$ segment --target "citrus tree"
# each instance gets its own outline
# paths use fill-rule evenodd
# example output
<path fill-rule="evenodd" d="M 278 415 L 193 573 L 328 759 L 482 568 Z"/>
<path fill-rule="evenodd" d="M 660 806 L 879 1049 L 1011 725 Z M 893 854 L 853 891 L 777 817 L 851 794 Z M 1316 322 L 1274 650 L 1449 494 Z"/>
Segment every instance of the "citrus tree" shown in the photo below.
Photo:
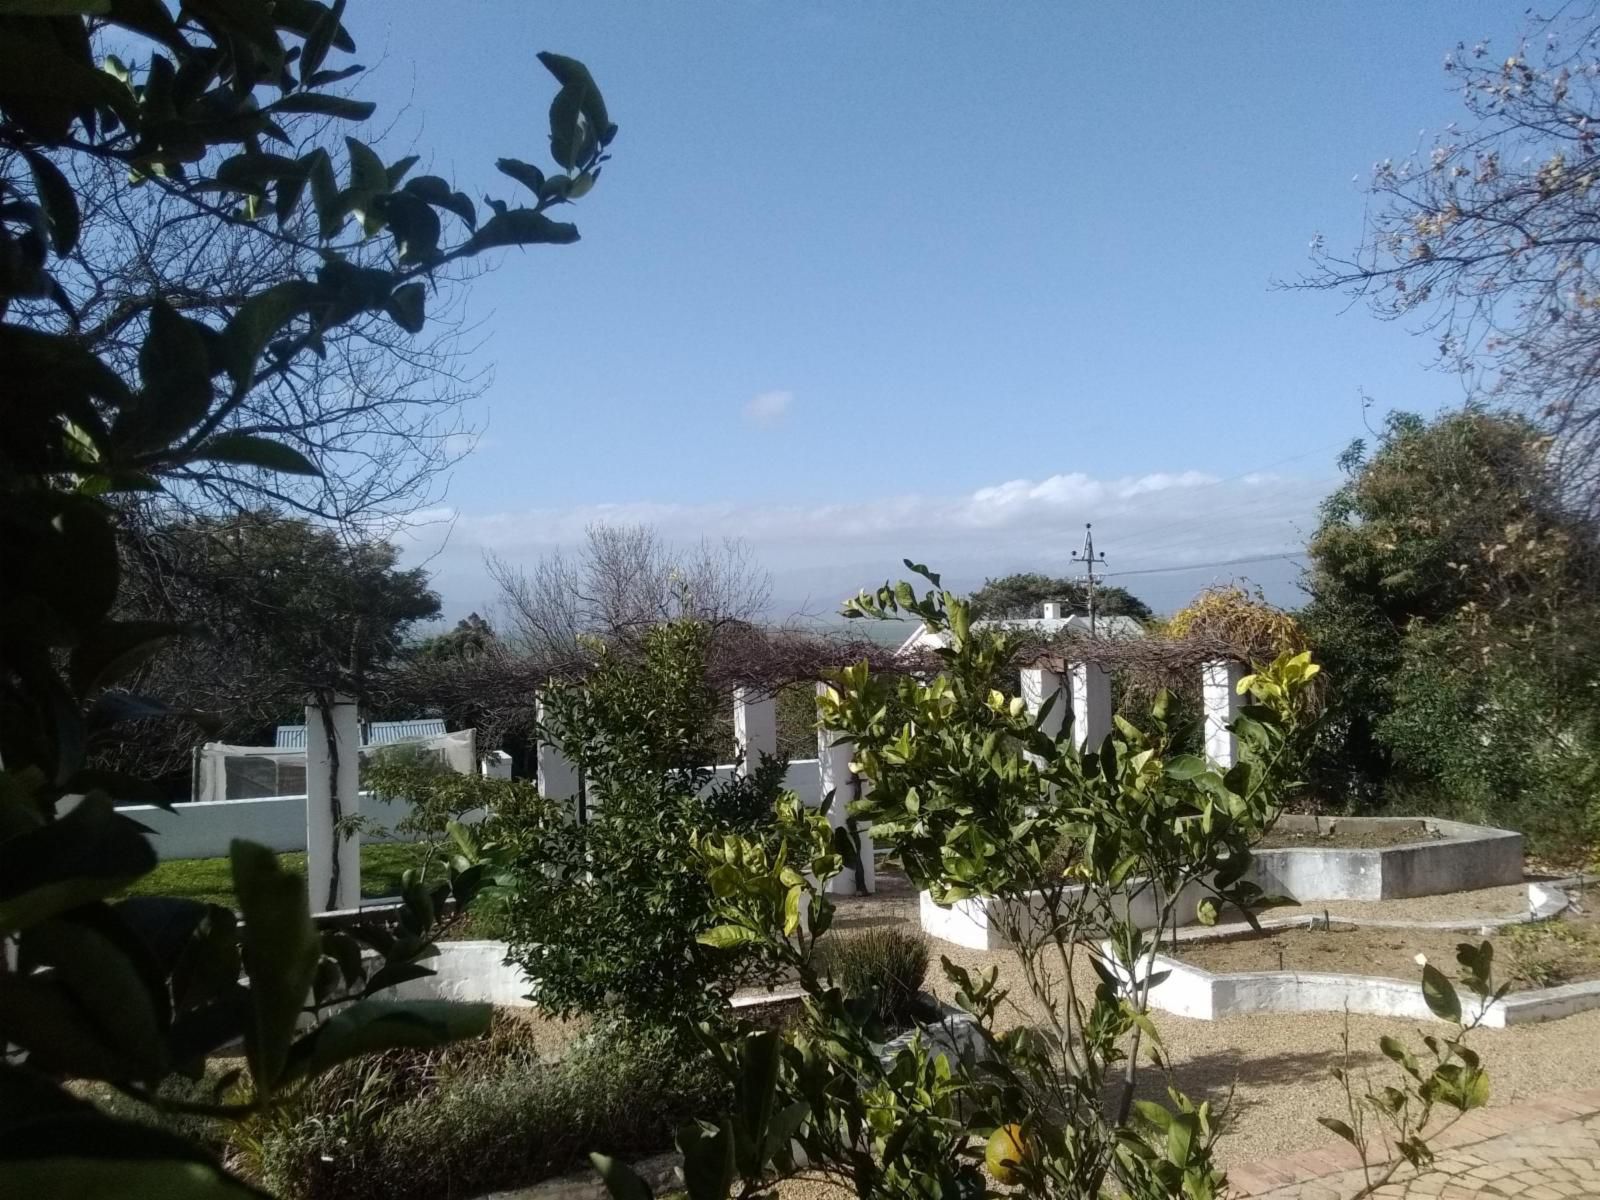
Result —
<path fill-rule="evenodd" d="M 853 766 L 868 786 L 850 812 L 899 857 L 913 883 L 941 903 L 987 899 L 1020 968 L 1012 981 L 942 960 L 963 1024 L 930 1021 L 908 1045 L 889 1047 L 872 998 L 844 994 L 817 953 L 835 914 L 825 886 L 856 854 L 849 835 L 791 796 L 780 806 L 777 844 L 727 834 L 699 839 L 699 856 L 716 897 L 717 923 L 700 936 L 709 946 L 764 954 L 791 973 L 807 994 L 801 1019 L 783 1038 L 765 1029 L 709 1040 L 735 1088 L 731 1111 L 681 1131 L 690 1196 L 768 1195 L 778 1177 L 805 1168 L 834 1178 L 862 1197 L 979 1197 L 999 1183 L 1044 1197 L 1218 1197 L 1227 1184 L 1213 1152 L 1223 1124 L 1208 1102 L 1190 1100 L 1177 1085 L 1149 1007 L 1162 939 L 1191 917 L 1212 924 L 1225 908 L 1250 921 L 1264 898 L 1246 879 L 1251 845 L 1274 821 L 1288 787 L 1316 666 L 1306 653 L 1284 653 L 1240 683 L 1250 700 L 1233 723 L 1241 760 L 1225 770 L 1185 752 L 1159 696 L 1141 728 L 1124 719 L 1100 746 L 1075 747 L 1070 729 L 1049 733 L 1049 705 L 1035 713 L 1000 690 L 1018 648 L 1004 630 L 973 625 L 967 604 L 917 567 L 933 587 L 919 595 L 909 582 L 858 597 L 846 609 L 858 617 L 912 616 L 943 636 L 938 670 L 927 677 L 877 674 L 864 663 L 844 669 L 819 702 L 824 724 L 855 743 Z M 1488 1077 L 1460 1040 L 1493 993 L 1488 946 L 1463 948 L 1464 977 L 1480 1005 L 1465 1005 L 1438 967 L 1424 969 L 1424 995 L 1457 1030 L 1417 1056 L 1391 1039 L 1382 1048 L 1404 1071 L 1399 1085 L 1368 1096 L 1351 1087 L 1348 1118 L 1330 1119 L 1329 1128 L 1366 1149 L 1385 1131 L 1414 1162 L 1427 1160 L 1422 1130 L 1440 1110 L 1464 1111 L 1485 1102 Z M 619 1163 L 595 1160 L 615 1197 L 640 1197 L 642 1185 Z M 1166 1086 L 1154 1090 L 1140 1081 L 1152 1069 Z M 1003 1019 L 1025 1004 L 1019 1024 Z"/>

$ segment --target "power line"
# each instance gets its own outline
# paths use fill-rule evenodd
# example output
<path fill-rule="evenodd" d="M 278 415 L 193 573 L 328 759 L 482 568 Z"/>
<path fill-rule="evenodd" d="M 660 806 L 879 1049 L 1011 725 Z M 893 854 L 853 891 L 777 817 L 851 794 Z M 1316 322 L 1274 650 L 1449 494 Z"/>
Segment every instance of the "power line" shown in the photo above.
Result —
<path fill-rule="evenodd" d="M 1154 568 L 1141 569 L 1103 574 L 1101 579 L 1121 578 L 1162 573 L 1167 573 L 1277 561 L 1303 561 L 1307 556 L 1303 552 L 1241 557 L 1231 559 Z"/>

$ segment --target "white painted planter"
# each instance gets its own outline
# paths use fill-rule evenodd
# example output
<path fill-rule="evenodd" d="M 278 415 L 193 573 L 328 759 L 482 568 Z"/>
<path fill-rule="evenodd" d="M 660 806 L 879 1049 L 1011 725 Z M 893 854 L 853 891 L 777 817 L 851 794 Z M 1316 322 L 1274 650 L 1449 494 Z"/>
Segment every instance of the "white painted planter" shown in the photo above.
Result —
<path fill-rule="evenodd" d="M 1436 1020 L 1425 1002 L 1419 981 L 1336 973 L 1282 970 L 1216 974 L 1164 954 L 1158 954 L 1149 970 L 1168 976 L 1150 989 L 1149 1004 L 1157 1010 L 1202 1020 L 1262 1013 L 1337 1012 Z M 1549 1020 L 1600 1007 L 1600 980 L 1515 992 L 1489 1005 L 1482 1013 L 1482 1026 L 1496 1028 Z M 1495 927 L 1548 918 L 1555 898 L 1544 889 L 1529 888 L 1532 911 L 1524 916 L 1464 922 L 1362 922 L 1373 927 L 1447 929 L 1486 933 Z M 1180 932 L 1179 942 L 1216 940 L 1249 932 L 1243 924 Z M 1263 929 L 1311 928 L 1321 918 L 1302 916 L 1260 922 Z M 1146 971 L 1142 962 L 1130 978 L 1144 979 Z M 1125 985 L 1131 981 L 1128 973 L 1121 972 Z M 1556 912 L 1567 903 L 1563 895 Z M 1103 947 L 1109 961 L 1112 949 Z"/>
<path fill-rule="evenodd" d="M 1046 913 L 1038 893 L 1031 894 L 1025 907 L 1023 900 L 1004 900 L 992 898 L 969 898 L 945 907 L 935 903 L 928 892 L 922 892 L 919 901 L 921 927 L 928 936 L 968 948 L 988 951 L 1008 948 L 1011 944 L 1005 933 L 1009 924 L 1018 923 L 1023 937 L 1031 936 Z M 1125 892 L 1118 908 L 1119 919 L 1131 911 L 1140 928 L 1152 928 L 1157 921 L 1159 907 L 1154 889 L 1146 887 L 1131 895 Z M 1210 894 L 1196 883 L 1185 888 L 1178 898 L 1177 918 L 1181 925 L 1194 922 L 1196 906 Z M 1077 894 L 1081 889 L 1073 888 L 1071 894 Z M 1140 881 L 1131 881 L 1136 888 Z"/>
<path fill-rule="evenodd" d="M 1301 903 L 1329 900 L 1380 900 L 1442 894 L 1520 883 L 1523 877 L 1522 837 L 1517 833 L 1463 823 L 1429 818 L 1420 823 L 1442 836 L 1412 843 L 1372 849 L 1300 847 L 1254 850 L 1248 878 L 1270 895 L 1286 895 Z M 1334 824 L 1346 829 L 1365 830 L 1417 823 L 1417 818 L 1336 818 L 1320 818 L 1322 828 Z M 1318 828 L 1318 818 L 1287 813 L 1278 821 L 1278 829 L 1311 833 Z"/>

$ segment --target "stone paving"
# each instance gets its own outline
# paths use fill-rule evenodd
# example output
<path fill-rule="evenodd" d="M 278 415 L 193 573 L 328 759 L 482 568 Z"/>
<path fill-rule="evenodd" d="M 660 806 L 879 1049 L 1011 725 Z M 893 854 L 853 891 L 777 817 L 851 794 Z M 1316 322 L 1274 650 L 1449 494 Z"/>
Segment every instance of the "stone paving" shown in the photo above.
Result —
<path fill-rule="evenodd" d="M 1433 1141 L 1436 1157 L 1433 1168 L 1419 1173 L 1405 1167 L 1372 1194 L 1385 1200 L 1493 1200 L 1514 1197 L 1536 1200 L 1600 1200 L 1600 1088 L 1551 1094 L 1523 1104 L 1482 1110 L 1467 1115 Z M 1228 1172 L 1233 1194 L 1268 1200 L 1351 1200 L 1367 1182 L 1354 1149 L 1341 1143 L 1336 1147 L 1235 1167 Z"/>

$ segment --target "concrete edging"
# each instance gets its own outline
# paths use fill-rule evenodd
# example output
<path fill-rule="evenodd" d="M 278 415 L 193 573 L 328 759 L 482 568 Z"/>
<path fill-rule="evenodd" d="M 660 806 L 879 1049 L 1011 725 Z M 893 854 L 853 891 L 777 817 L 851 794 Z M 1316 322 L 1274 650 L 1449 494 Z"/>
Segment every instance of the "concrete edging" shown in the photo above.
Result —
<path fill-rule="evenodd" d="M 1247 878 L 1268 893 L 1290 896 L 1300 903 L 1328 900 L 1385 900 L 1451 893 L 1519 883 L 1523 880 L 1523 847 L 1520 833 L 1434 818 L 1343 817 L 1321 818 L 1285 813 L 1275 828 L 1313 832 L 1319 825 L 1370 828 L 1420 823 L 1440 836 L 1421 841 L 1369 849 L 1308 846 L 1253 850 Z"/>
<path fill-rule="evenodd" d="M 928 936 L 970 949 L 988 951 L 1008 948 L 1011 944 L 1004 932 L 1007 923 L 1016 922 L 1025 937 L 1036 928 L 1042 911 L 1037 892 L 1018 900 L 973 897 L 945 906 L 936 903 L 927 891 L 919 894 L 919 924 Z M 1140 928 L 1151 928 L 1156 924 L 1158 904 L 1152 887 L 1140 887 L 1142 880 L 1129 881 L 1141 889 L 1131 893 L 1123 891 L 1122 916 L 1130 908 Z M 1177 899 L 1180 924 L 1193 923 L 1198 903 L 1212 894 L 1199 883 L 1185 886 Z M 1076 887 L 1068 890 L 1075 894 L 1083 889 Z"/>
<path fill-rule="evenodd" d="M 1149 990 L 1150 1007 L 1176 1015 L 1205 1020 L 1258 1013 L 1337 1012 L 1436 1020 L 1425 1002 L 1419 982 L 1375 976 L 1290 970 L 1213 973 L 1166 954 L 1157 954 L 1147 971 L 1167 976 Z M 1554 1019 L 1600 1007 L 1600 979 L 1512 993 L 1491 1004 L 1480 1014 L 1483 1028 L 1499 1028 Z M 1554 914 L 1535 910 L 1527 915 L 1456 922 L 1410 922 L 1393 920 L 1350 922 L 1377 928 L 1454 929 L 1486 932 L 1509 925 L 1545 919 Z M 1216 941 L 1252 931 L 1247 924 L 1179 931 L 1177 942 Z M 1305 915 L 1259 922 L 1263 930 L 1315 927 L 1322 918 Z M 1144 979 L 1147 970 L 1142 963 L 1132 974 L 1132 979 Z M 1113 963 L 1112 968 L 1129 984 L 1131 976 Z M 1110 946 L 1102 947 L 1110 961 Z"/>

